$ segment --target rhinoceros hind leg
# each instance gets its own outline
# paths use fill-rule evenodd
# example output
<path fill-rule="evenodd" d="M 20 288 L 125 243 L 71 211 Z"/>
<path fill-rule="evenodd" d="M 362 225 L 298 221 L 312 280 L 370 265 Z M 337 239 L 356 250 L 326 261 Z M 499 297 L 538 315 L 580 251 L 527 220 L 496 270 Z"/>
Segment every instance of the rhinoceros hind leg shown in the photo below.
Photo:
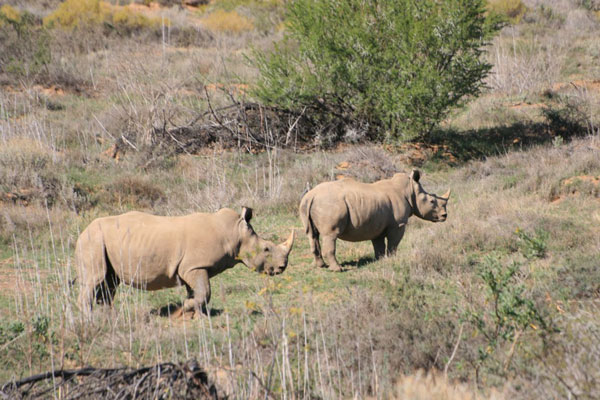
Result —
<path fill-rule="evenodd" d="M 120 284 L 120 280 L 108 262 L 107 271 L 104 279 L 100 284 L 95 287 L 95 299 L 98 304 L 112 305 L 113 300 L 118 286 Z"/>
<path fill-rule="evenodd" d="M 81 286 L 78 299 L 81 311 L 87 316 L 91 316 L 92 307 L 95 299 L 98 288 L 103 285 L 107 274 L 107 261 L 104 247 L 102 244 L 102 238 L 99 231 L 95 231 L 88 228 L 80 237 L 77 244 L 76 255 L 76 261 L 78 273 L 78 280 Z"/>
<path fill-rule="evenodd" d="M 80 306 L 81 312 L 85 315 L 90 316 L 92 309 L 92 305 L 95 292 L 95 285 L 82 285 L 79 292 L 78 301 Z"/>
<path fill-rule="evenodd" d="M 322 257 L 321 249 L 319 241 L 319 236 L 318 232 L 312 232 L 308 234 L 308 237 L 311 251 L 314 257 L 314 263 L 316 267 L 321 268 L 327 267 Z"/>
<path fill-rule="evenodd" d="M 376 259 L 379 259 L 385 255 L 385 235 L 380 235 L 380 236 L 372 240 L 375 256 Z"/>
<path fill-rule="evenodd" d="M 208 272 L 206 269 L 193 269 L 195 270 L 190 270 L 183 274 L 182 279 L 191 290 L 188 290 L 188 294 L 189 298 L 185 300 L 181 312 L 184 314 L 193 311 L 199 315 L 203 310 L 207 312 L 207 306 L 210 300 L 211 294 Z"/>
<path fill-rule="evenodd" d="M 330 235 L 323 235 L 323 254 L 329 265 L 329 270 L 337 272 L 342 271 L 342 268 L 336 259 L 335 254 L 336 248 L 336 244 L 337 234 L 332 234 Z"/>

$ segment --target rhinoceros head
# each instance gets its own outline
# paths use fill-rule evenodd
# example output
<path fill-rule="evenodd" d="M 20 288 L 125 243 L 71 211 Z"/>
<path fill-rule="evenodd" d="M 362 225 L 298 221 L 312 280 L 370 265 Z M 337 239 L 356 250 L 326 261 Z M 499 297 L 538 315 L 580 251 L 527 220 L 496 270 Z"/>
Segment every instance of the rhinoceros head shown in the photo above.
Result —
<path fill-rule="evenodd" d="M 411 186 L 412 191 L 411 196 L 413 197 L 411 201 L 413 208 L 413 213 L 423 219 L 435 222 L 442 222 L 446 220 L 447 216 L 447 212 L 446 208 L 450 194 L 450 189 L 443 196 L 438 196 L 434 194 L 430 194 L 425 191 L 419 182 L 420 176 L 420 172 L 417 170 L 413 170 L 409 176 L 409 183 Z"/>
<path fill-rule="evenodd" d="M 249 222 L 252 217 L 252 209 L 244 207 L 242 211 L 240 222 L 241 245 L 238 257 L 246 266 L 258 272 L 263 272 L 269 275 L 276 275 L 281 273 L 286 269 L 288 261 L 288 256 L 291 251 L 295 237 L 294 229 L 287 240 L 279 245 L 267 240 L 260 238 L 254 231 Z"/>

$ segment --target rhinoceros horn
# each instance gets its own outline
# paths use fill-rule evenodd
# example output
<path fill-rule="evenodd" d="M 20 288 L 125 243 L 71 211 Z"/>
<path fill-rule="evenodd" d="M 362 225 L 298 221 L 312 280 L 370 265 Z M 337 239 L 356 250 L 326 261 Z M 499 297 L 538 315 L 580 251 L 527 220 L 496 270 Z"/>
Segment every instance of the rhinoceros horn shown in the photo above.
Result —
<path fill-rule="evenodd" d="M 287 240 L 280 245 L 282 247 L 285 249 L 286 253 L 288 256 L 292 249 L 295 237 L 295 231 L 296 230 L 292 229 L 291 233 Z"/>
<path fill-rule="evenodd" d="M 441 196 L 443 199 L 448 200 L 450 196 L 451 192 L 451 189 L 448 189 L 448 190 L 445 194 Z"/>

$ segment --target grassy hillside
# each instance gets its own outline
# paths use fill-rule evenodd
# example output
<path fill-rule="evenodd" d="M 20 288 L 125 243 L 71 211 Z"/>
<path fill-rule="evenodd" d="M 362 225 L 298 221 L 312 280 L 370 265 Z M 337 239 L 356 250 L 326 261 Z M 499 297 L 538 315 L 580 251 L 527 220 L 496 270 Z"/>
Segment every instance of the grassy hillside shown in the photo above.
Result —
<path fill-rule="evenodd" d="M 222 390 L 238 398 L 336 398 L 340 397 L 437 398 L 598 398 L 600 390 L 600 308 L 600 57 L 598 4 L 572 0 L 490 2 L 512 19 L 487 52 L 495 68 L 485 93 L 445 121 L 431 142 L 364 144 L 357 132 L 347 132 L 347 143 L 329 144 L 326 132 L 298 145 L 262 147 L 242 136 L 236 143 L 193 148 L 181 146 L 181 137 L 167 136 L 176 128 L 191 127 L 198 115 L 248 97 L 247 90 L 257 75 L 244 58 L 251 48 L 270 48 L 281 35 L 282 1 L 225 1 L 194 7 L 178 7 L 179 2 L 124 7 L 109 2 L 77 23 L 60 23 L 58 1 L 5 2 L 1 13 L 0 124 L 0 382 L 60 368 L 132 366 L 197 358 Z M 255 208 L 254 229 L 265 238 L 282 241 L 292 227 L 302 232 L 296 208 L 306 187 L 344 175 L 371 182 L 415 167 L 422 168 L 424 189 L 440 194 L 452 188 L 447 222 L 435 224 L 412 218 L 396 256 L 374 262 L 371 244 L 338 242 L 338 258 L 347 271 L 339 274 L 313 268 L 307 239 L 300 233 L 285 273 L 275 277 L 260 276 L 240 265 L 212 279 L 211 316 L 179 321 L 167 316 L 186 296 L 183 288 L 148 293 L 121 286 L 112 309 L 96 307 L 93 323 L 84 323 L 76 302 L 77 286 L 68 285 L 74 276 L 73 253 L 76 237 L 94 218 L 135 209 L 168 216 L 247 205 Z M 265 119 L 267 133 L 291 135 L 294 122 Z M 288 124 L 289 129 L 273 133 L 270 123 Z"/>

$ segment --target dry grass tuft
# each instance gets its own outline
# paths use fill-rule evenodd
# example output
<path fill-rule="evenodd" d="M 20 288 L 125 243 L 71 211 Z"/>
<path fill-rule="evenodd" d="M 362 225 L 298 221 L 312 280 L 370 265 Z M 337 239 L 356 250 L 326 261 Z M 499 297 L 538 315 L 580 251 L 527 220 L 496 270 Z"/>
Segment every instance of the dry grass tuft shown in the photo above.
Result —
<path fill-rule="evenodd" d="M 413 374 L 400 378 L 395 385 L 394 392 L 390 399 L 407 400 L 477 400 L 475 399 L 499 400 L 504 398 L 504 396 L 495 391 L 491 394 L 487 396 L 480 395 L 467 385 L 458 383 L 452 383 L 442 374 L 434 371 L 426 372 L 420 370 Z"/>

